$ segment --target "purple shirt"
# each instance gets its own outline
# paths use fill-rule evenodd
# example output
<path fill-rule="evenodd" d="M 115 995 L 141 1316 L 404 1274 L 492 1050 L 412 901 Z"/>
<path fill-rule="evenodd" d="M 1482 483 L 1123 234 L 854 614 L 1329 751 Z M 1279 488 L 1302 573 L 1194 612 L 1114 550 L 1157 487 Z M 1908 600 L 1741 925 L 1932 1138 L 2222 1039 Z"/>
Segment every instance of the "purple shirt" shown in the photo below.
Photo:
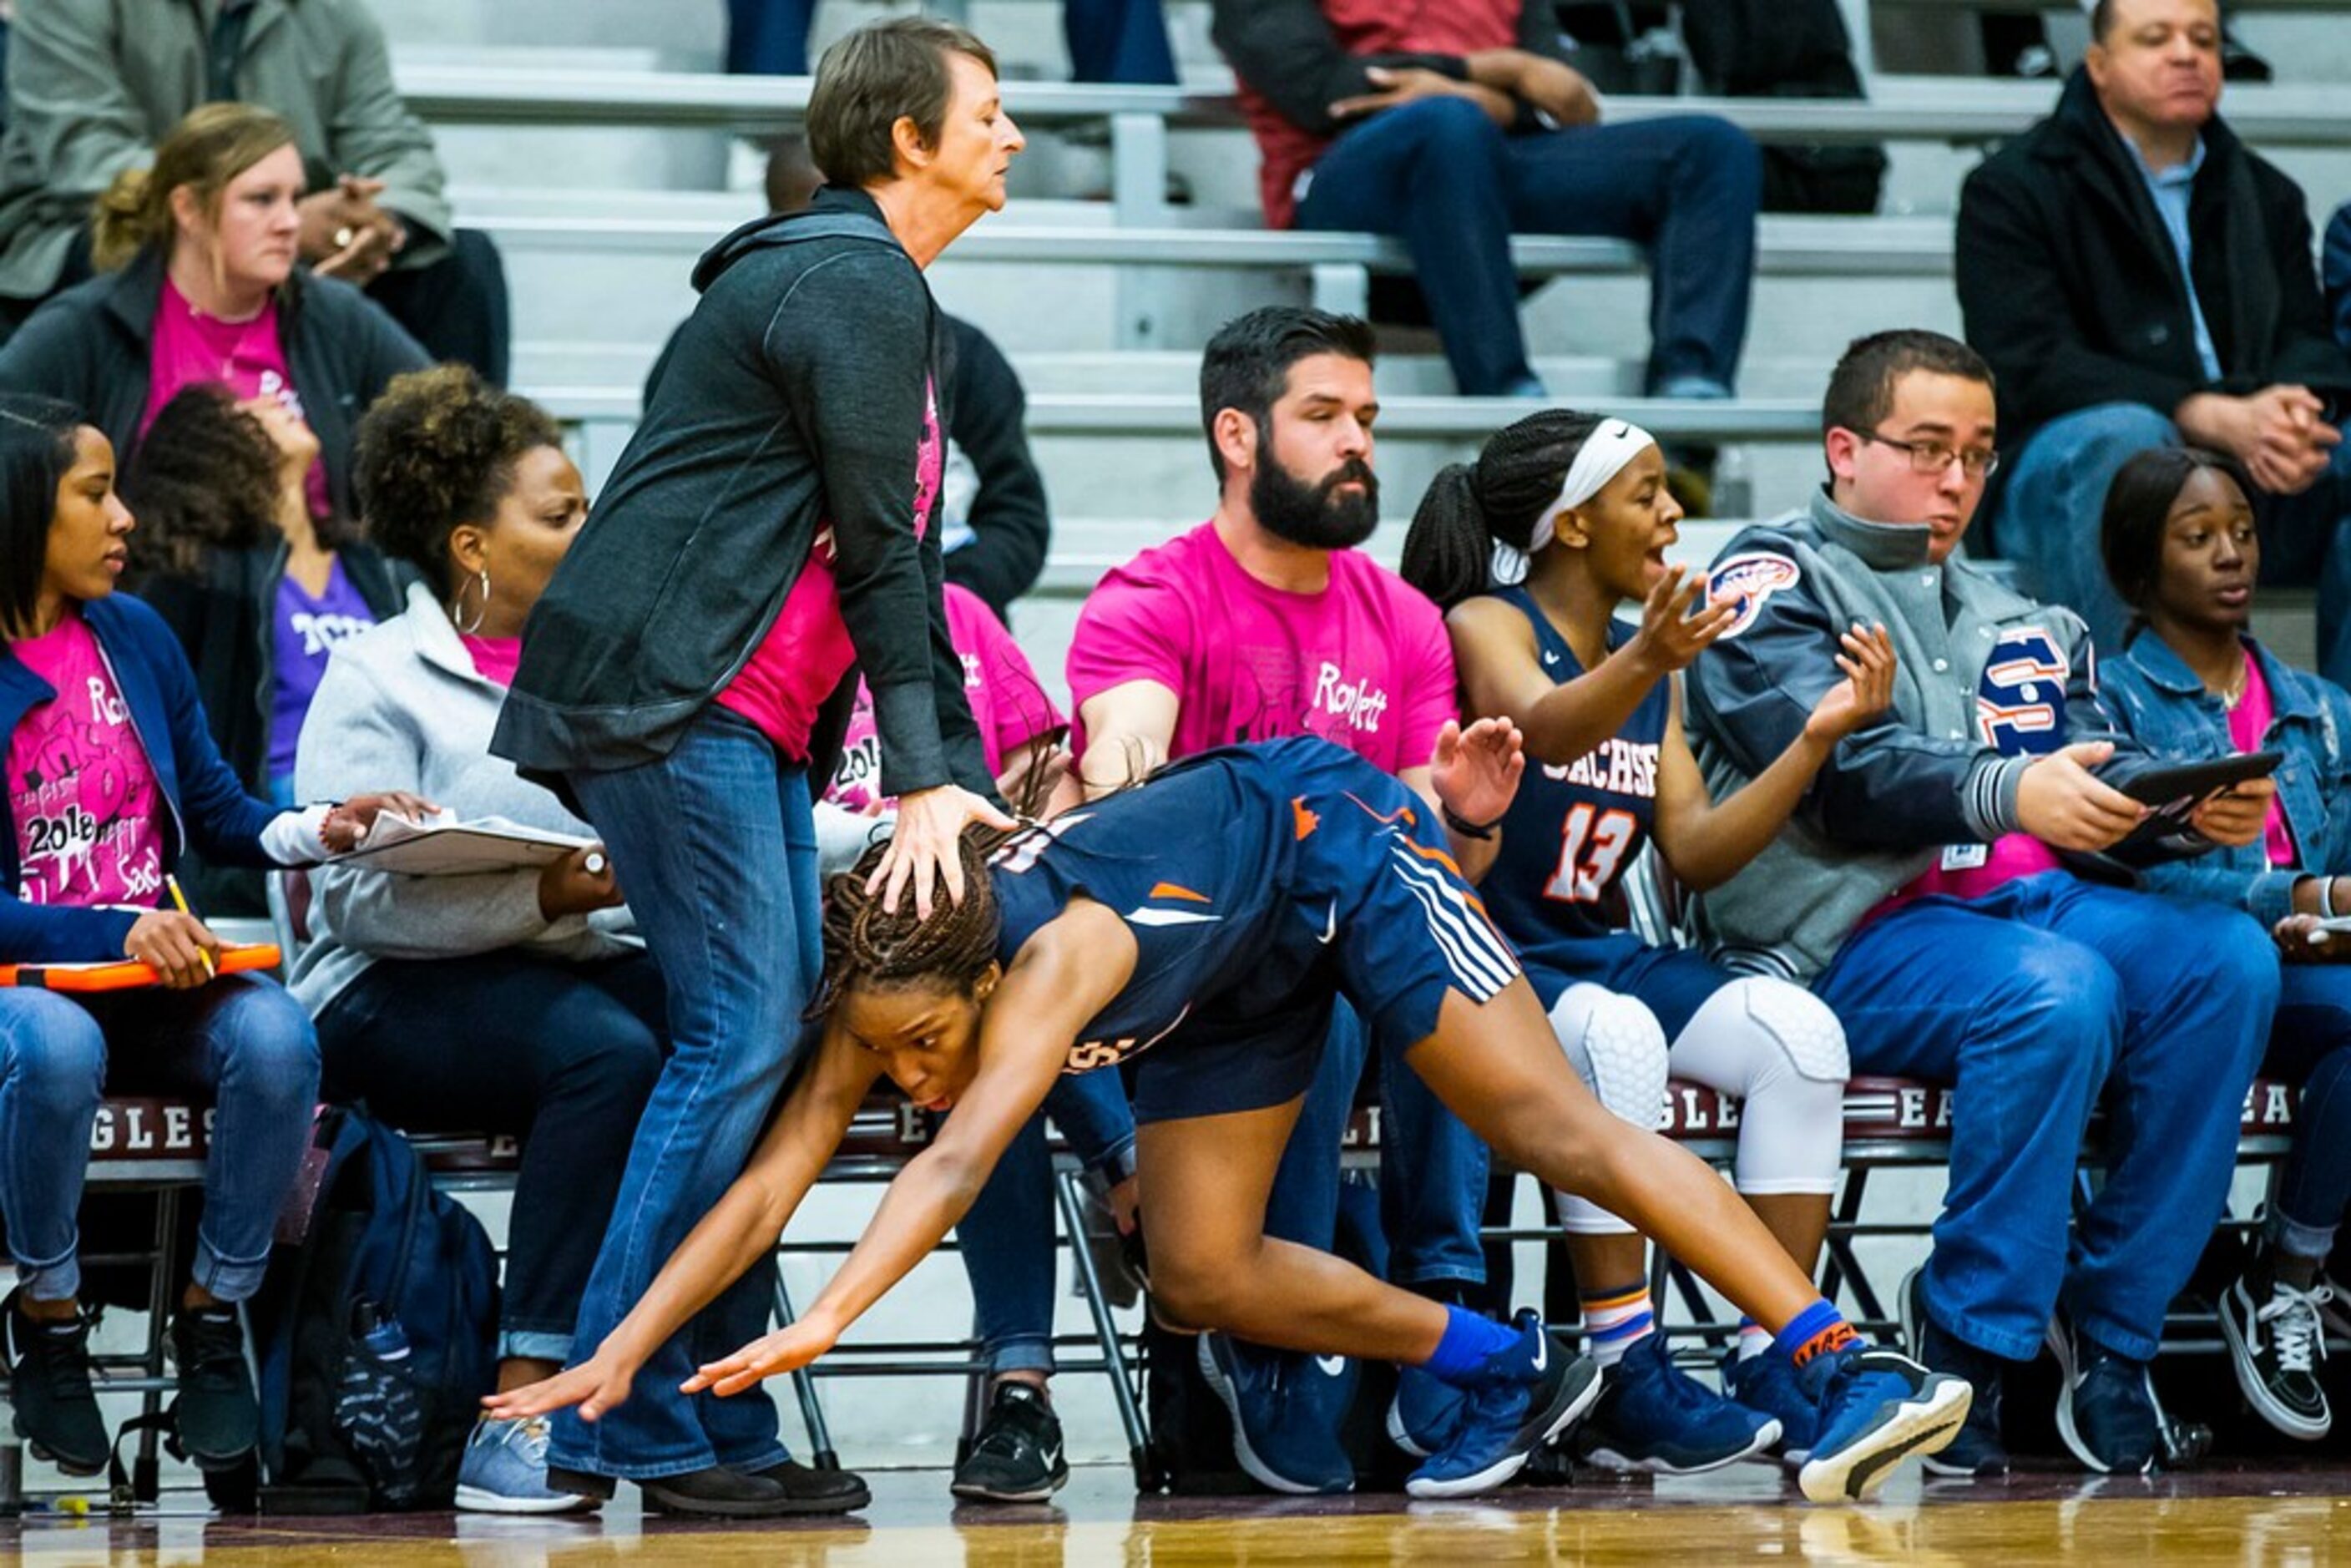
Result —
<path fill-rule="evenodd" d="M 375 625 L 375 616 L 337 560 L 332 563 L 325 591 L 314 599 L 290 573 L 280 578 L 273 616 L 274 674 L 267 778 L 273 791 L 279 791 L 280 780 L 290 786 L 301 727 L 335 644 Z"/>

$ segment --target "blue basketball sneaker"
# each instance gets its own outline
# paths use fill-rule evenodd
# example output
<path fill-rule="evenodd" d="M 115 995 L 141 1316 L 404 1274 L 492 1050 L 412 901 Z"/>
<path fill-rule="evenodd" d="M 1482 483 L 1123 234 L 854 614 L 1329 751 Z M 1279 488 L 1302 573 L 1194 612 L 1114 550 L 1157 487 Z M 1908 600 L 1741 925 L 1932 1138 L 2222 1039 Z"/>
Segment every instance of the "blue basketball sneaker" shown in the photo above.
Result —
<path fill-rule="evenodd" d="M 1906 1346 L 1911 1357 L 1931 1370 L 1966 1378 L 1973 1392 L 1970 1414 L 1950 1445 L 1924 1459 L 1925 1470 L 1936 1477 L 1968 1479 L 1997 1478 L 2008 1474 L 2011 1463 L 2001 1433 L 2005 1367 L 2001 1359 L 1952 1335 L 1934 1322 L 1926 1306 L 1924 1269 L 1917 1269 L 1905 1277 L 1901 1289 L 1900 1315 Z"/>
<path fill-rule="evenodd" d="M 1410 1496 L 1426 1499 L 1462 1497 L 1490 1490 L 1515 1476 L 1533 1453 L 1583 1416 L 1601 1395 L 1601 1369 L 1589 1357 L 1575 1355 L 1549 1337 L 1537 1312 L 1522 1309 L 1516 1320 L 1525 1354 L 1511 1358 L 1531 1375 L 1494 1376 L 1468 1390 L 1468 1398 L 1451 1442 L 1411 1474 L 1405 1484 Z"/>
<path fill-rule="evenodd" d="M 2105 1474 L 2151 1474 L 2158 1467 L 2163 1441 L 2163 1422 L 2154 1394 L 2147 1363 L 2128 1358 L 2095 1340 L 2061 1315 L 2046 1330 L 2046 1343 L 2057 1360 L 2062 1375 L 2056 1412 L 2059 1433 L 2069 1449 L 2088 1469 Z"/>
<path fill-rule="evenodd" d="M 1775 1419 L 1781 1428 L 1776 1455 L 1784 1465 L 1800 1468 L 1808 1458 L 1821 1424 L 1817 1397 L 1804 1389 L 1799 1374 L 1788 1358 L 1768 1353 L 1741 1359 L 1735 1344 L 1726 1357 L 1722 1376 L 1724 1390 L 1736 1404 Z"/>
<path fill-rule="evenodd" d="M 1202 1375 L 1231 1417 L 1236 1458 L 1249 1476 L 1272 1490 L 1302 1495 L 1348 1492 L 1354 1487 L 1354 1470 L 1338 1435 L 1357 1379 L 1354 1363 L 1342 1356 L 1312 1356 L 1254 1346 L 1213 1331 L 1198 1335 L 1198 1362 Z"/>
<path fill-rule="evenodd" d="M 1400 1366 L 1397 1389 L 1387 1412 L 1386 1429 L 1391 1440 L 1406 1454 L 1424 1458 L 1443 1449 L 1452 1439 L 1468 1401 L 1468 1391 L 1447 1383 L 1419 1366 Z"/>
<path fill-rule="evenodd" d="M 1782 1437 L 1780 1423 L 1709 1390 L 1672 1364 L 1662 1335 L 1651 1332 L 1627 1347 L 1619 1362 L 1606 1372 L 1602 1395 L 1575 1437 L 1578 1456 L 1602 1469 L 1672 1475 L 1695 1474 L 1720 1468 L 1766 1450 Z"/>
<path fill-rule="evenodd" d="M 1896 1350 L 1869 1347 L 1854 1339 L 1838 1349 L 1822 1352 L 1797 1371 L 1802 1387 L 1817 1390 L 1822 1424 L 1798 1478 L 1801 1489 L 1811 1500 L 1826 1502 L 1871 1497 L 1904 1459 L 1940 1450 L 1959 1434 L 1971 1405 L 1972 1390 L 1965 1379 L 1930 1371 Z"/>

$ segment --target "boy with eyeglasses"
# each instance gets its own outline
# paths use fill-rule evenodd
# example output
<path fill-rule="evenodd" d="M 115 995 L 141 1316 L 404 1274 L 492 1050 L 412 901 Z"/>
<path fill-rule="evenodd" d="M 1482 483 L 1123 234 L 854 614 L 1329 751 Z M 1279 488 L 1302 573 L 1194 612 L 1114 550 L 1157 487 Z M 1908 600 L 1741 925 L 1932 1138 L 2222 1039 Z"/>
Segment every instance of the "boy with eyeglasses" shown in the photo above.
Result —
<path fill-rule="evenodd" d="M 2050 1343 L 2065 1368 L 2057 1417 L 2070 1448 L 2093 1470 L 2132 1473 L 2153 1468 L 2164 1445 L 2147 1373 L 2170 1298 L 2186 1281 L 2221 1209 L 2233 1168 L 2240 1107 L 2262 1052 L 2279 986 L 2273 948 L 2251 918 L 2085 881 L 2067 863 L 2114 851 L 2144 813 L 2118 787 L 2150 764 L 2121 738 L 2099 696 L 2089 636 L 2079 615 L 2022 597 L 1956 555 L 1995 460 L 1991 372 L 1967 346 L 1935 333 L 1898 330 L 1856 340 L 1833 372 L 1822 416 L 1829 481 L 1802 515 L 1741 532 L 1712 567 L 1710 596 L 1737 604 L 1729 627 L 1688 672 L 1689 737 L 1718 799 L 1744 784 L 1784 747 L 1829 683 L 1838 633 L 1859 622 L 1886 624 L 1901 667 L 1887 717 L 1843 741 L 1780 841 L 1700 905 L 1703 933 L 1729 964 L 1806 982 L 1844 1022 L 1855 1072 L 1913 1076 L 1955 1085 L 1949 1187 L 1927 1266 L 1904 1284 L 1903 1317 L 1918 1358 L 1976 1386 L 1974 1408 L 1960 1438 L 1928 1462 L 1936 1474 L 2001 1473 L 2000 1394 L 2003 1371 Z M 2252 790 L 2199 808 L 2196 841 L 2248 842 L 2262 830 L 2267 793 Z M 2108 1110 L 2106 1182 L 2068 1234 L 2076 1156 L 2100 1097 Z"/>

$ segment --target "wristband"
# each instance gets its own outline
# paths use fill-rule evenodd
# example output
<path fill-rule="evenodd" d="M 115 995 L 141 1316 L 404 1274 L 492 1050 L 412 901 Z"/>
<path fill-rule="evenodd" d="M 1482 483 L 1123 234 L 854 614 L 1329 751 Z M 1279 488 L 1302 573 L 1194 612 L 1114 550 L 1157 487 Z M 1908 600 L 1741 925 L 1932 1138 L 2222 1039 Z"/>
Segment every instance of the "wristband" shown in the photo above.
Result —
<path fill-rule="evenodd" d="M 2336 917 L 2332 893 L 2334 878 L 2330 875 L 2322 874 L 2318 879 L 2319 884 L 2318 901 L 2321 917 L 2331 920 Z"/>
<path fill-rule="evenodd" d="M 1458 815 L 1448 806 L 1440 805 L 1440 812 L 1443 822 L 1451 831 L 1466 838 L 1483 841 L 1494 840 L 1501 820 L 1498 819 L 1482 824 L 1471 822 Z"/>

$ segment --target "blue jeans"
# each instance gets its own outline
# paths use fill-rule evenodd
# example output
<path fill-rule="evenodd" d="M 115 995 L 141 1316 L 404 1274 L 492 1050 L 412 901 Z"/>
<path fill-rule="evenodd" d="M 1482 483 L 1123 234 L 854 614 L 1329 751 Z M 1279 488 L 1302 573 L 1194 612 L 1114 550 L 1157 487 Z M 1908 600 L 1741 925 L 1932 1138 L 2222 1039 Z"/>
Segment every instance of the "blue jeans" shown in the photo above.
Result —
<path fill-rule="evenodd" d="M 2103 507 L 2113 477 L 2131 456 L 2152 447 L 2181 444 L 2182 435 L 2165 414 L 2141 403 L 2114 402 L 2081 409 L 2045 424 L 2027 441 L 2003 481 L 1992 533 L 1999 551 L 2018 562 L 2024 588 L 2039 598 L 2082 612 L 2102 653 L 2119 653 L 2129 613 L 2105 576 L 2100 545 Z M 2335 447 L 2328 468 L 2309 489 L 2292 497 L 2256 492 L 2252 497 L 2263 548 L 2263 584 L 2317 584 L 2319 671 L 2338 685 L 2351 684 L 2351 444 Z"/>
<path fill-rule="evenodd" d="M 317 1020 L 330 1099 L 364 1101 L 371 1112 L 407 1132 L 487 1128 L 521 1136 L 523 1152 L 510 1211 L 507 1260 L 500 1299 L 499 1356 L 568 1359 L 581 1299 L 623 1175 L 615 1153 L 628 1145 L 662 1067 L 666 1032 L 664 993 L 657 966 L 643 953 L 580 966 L 512 948 L 454 957 L 378 960 L 329 1001 Z"/>
<path fill-rule="evenodd" d="M 640 1120 L 574 1333 L 574 1359 L 591 1353 L 640 1299 L 669 1255 L 744 1168 L 801 1041 L 800 1016 L 820 968 L 820 918 L 810 802 L 803 767 L 787 762 L 749 722 L 714 706 L 703 711 L 668 757 L 622 770 L 573 773 L 568 780 L 602 838 L 665 987 L 671 1050 Z M 766 1330 L 773 1281 L 768 1266 L 754 1266 L 643 1364 L 628 1400 L 590 1426 L 568 1411 L 555 1418 L 549 1463 L 591 1474 L 646 1480 L 719 1465 L 755 1471 L 783 1460 L 774 1403 L 762 1387 L 726 1398 L 676 1391 L 699 1363 L 734 1351 Z"/>
<path fill-rule="evenodd" d="M 2351 1197 L 2351 967 L 2335 965 L 2287 965 L 2282 970 L 2282 993 L 2263 1068 L 2266 1073 L 2302 1086 L 2292 1148 L 2270 1220 L 2270 1232 L 2279 1244 L 2300 1257 L 2326 1258 Z"/>
<path fill-rule="evenodd" d="M 1132 1171 L 1135 1125 L 1117 1071 L 1101 1069 L 1057 1079 L 1040 1112 L 1016 1135 L 957 1228 L 960 1254 L 973 1296 L 975 1329 L 991 1374 L 1054 1370 L 1052 1337 L 1056 1264 L 1056 1210 L 1050 1158 L 1043 1122 L 1049 1113 L 1081 1162 L 1115 1185 Z"/>
<path fill-rule="evenodd" d="M 1386 1243 L 1386 1276 L 1399 1285 L 1438 1288 L 1483 1283 L 1486 1267 L 1478 1232 L 1488 1178 L 1489 1151 L 1400 1059 L 1401 1045 L 1383 1054 L 1380 1091 L 1381 1131 L 1380 1227 Z M 1324 1250 L 1332 1249 L 1343 1201 L 1339 1153 L 1369 1053 L 1370 1038 L 1355 1012 L 1343 1000 L 1336 1001 L 1329 1037 L 1268 1199 L 1265 1235 Z"/>
<path fill-rule="evenodd" d="M 1975 901 L 1926 897 L 1855 932 L 1813 988 L 1844 1022 L 1856 1072 L 1914 1076 L 1955 1085 L 1949 1182 L 1925 1279 L 1933 1320 L 1964 1342 L 2010 1360 L 2032 1358 L 2060 1296 L 2077 1323 L 2099 1343 L 2137 1360 L 2156 1354 L 2166 1306 L 2187 1280 L 2222 1211 L 2234 1166 L 2241 1104 L 2267 1040 L 2279 991 L 2278 961 L 2268 935 L 2241 913 L 2091 884 L 2058 870 L 2009 883 Z M 2090 1114 L 2102 1094 L 2108 1112 L 2106 1180 L 2067 1242 L 2076 1157 Z"/>
<path fill-rule="evenodd" d="M 1296 225 L 1304 229 L 1367 230 L 1403 237 L 1461 393 L 1489 396 L 1536 390 L 1517 309 L 1520 291 L 1508 246 L 1511 234 L 1594 235 L 1632 239 L 1648 250 L 1652 275 L 1647 390 L 1686 391 L 1693 382 L 1725 394 L 1733 386 L 1749 313 L 1761 181 L 1761 154 L 1744 132 L 1717 117 L 1686 116 L 1508 136 L 1474 103 L 1446 96 L 1384 111 L 1342 135 L 1315 165 L 1297 208 Z"/>
<path fill-rule="evenodd" d="M 191 991 L 147 990 L 92 996 L 86 1003 L 40 989 L 0 988 L 0 1209 L 24 1293 L 40 1301 L 71 1299 L 80 1289 L 77 1225 L 95 1114 L 105 1091 L 210 1094 L 215 1110 L 204 1176 L 204 1203 L 192 1275 L 195 1283 L 225 1301 L 246 1301 L 262 1282 L 275 1222 L 309 1143 L 320 1070 L 316 1035 L 303 1008 L 276 983 L 238 974 Z"/>
<path fill-rule="evenodd" d="M 1140 85 L 1175 85 L 1178 79 L 1160 0 L 1065 0 L 1064 28 L 1075 80 Z M 816 0 L 728 0 L 729 26 L 726 69 L 734 74 L 807 75 L 810 68 L 807 41 Z"/>

